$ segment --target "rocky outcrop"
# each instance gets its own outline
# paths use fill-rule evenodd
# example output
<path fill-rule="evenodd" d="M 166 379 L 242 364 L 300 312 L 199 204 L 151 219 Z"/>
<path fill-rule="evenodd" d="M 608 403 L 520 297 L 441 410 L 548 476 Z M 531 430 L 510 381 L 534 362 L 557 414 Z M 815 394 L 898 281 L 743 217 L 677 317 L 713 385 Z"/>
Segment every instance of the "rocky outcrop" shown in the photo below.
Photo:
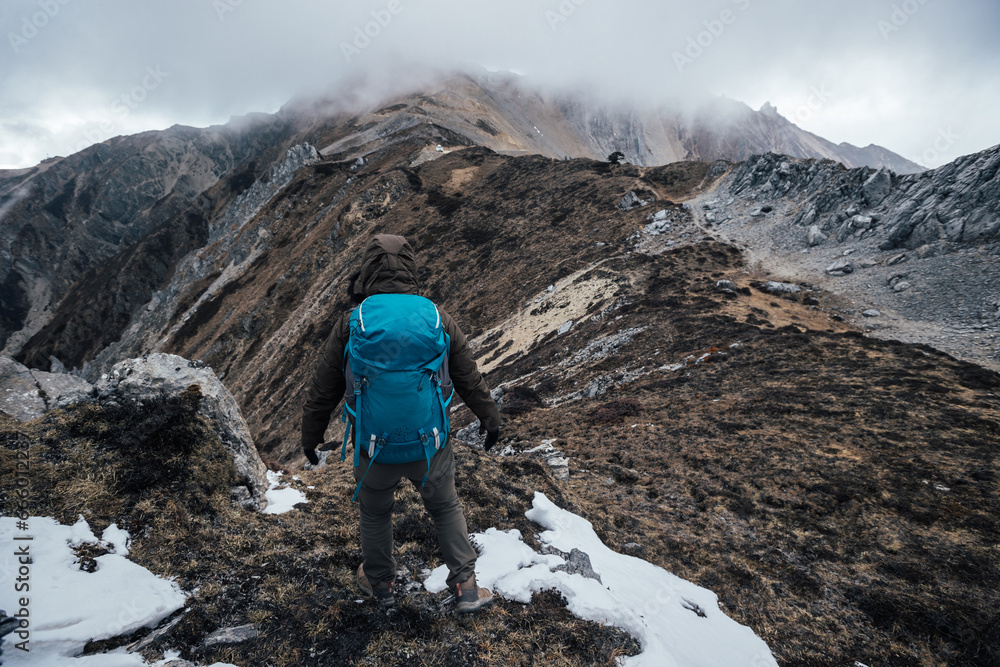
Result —
<path fill-rule="evenodd" d="M 30 421 L 43 415 L 47 410 L 65 407 L 74 403 L 94 397 L 94 387 L 84 380 L 74 375 L 31 370 L 8 357 L 0 355 L 0 411 L 21 421 Z"/>
<path fill-rule="evenodd" d="M 881 207 L 885 212 L 883 223 L 889 234 L 881 246 L 885 249 L 902 247 L 912 249 L 942 240 L 954 243 L 976 244 L 1000 239 L 1000 208 L 996 205 L 1000 198 L 1000 145 L 989 150 L 960 158 L 938 169 L 921 175 L 901 178 L 897 190 Z"/>
<path fill-rule="evenodd" d="M 845 298 L 844 313 L 874 335 L 930 344 L 968 360 L 996 365 L 1000 331 L 993 306 L 1000 269 L 1000 145 L 920 175 L 897 175 L 885 170 L 848 169 L 828 161 L 796 160 L 773 154 L 758 156 L 734 167 L 711 194 L 698 199 L 696 210 L 708 207 L 722 220 L 712 231 L 751 250 L 777 275 L 820 284 Z M 884 317 L 867 319 L 860 315 L 875 305 Z M 775 212 L 761 218 L 753 215 L 769 206 Z"/>
<path fill-rule="evenodd" d="M 873 238 L 882 250 L 898 248 L 914 249 L 941 241 L 959 244 L 979 244 L 1000 240 L 1000 210 L 995 203 L 1000 200 L 1000 145 L 980 153 L 963 157 L 938 169 L 920 174 L 897 176 L 885 170 L 859 169 L 847 170 L 833 162 L 792 160 L 786 156 L 771 154 L 757 156 L 738 166 L 728 179 L 728 191 L 751 204 L 780 200 L 794 200 L 798 214 L 794 219 L 795 224 L 810 227 L 809 244 L 820 238 L 816 232 L 836 238 L 839 244 L 850 238 Z"/>
<path fill-rule="evenodd" d="M 175 355 L 158 353 L 139 358 L 122 361 L 114 365 L 110 373 L 102 377 L 97 386 L 102 401 L 119 397 L 140 401 L 163 393 L 178 394 L 195 384 L 199 387 L 202 398 L 198 412 L 217 424 L 220 439 L 232 456 L 242 485 L 233 489 L 234 499 L 246 506 L 262 510 L 266 505 L 265 493 L 267 489 L 266 469 L 256 450 L 247 425 L 234 398 L 210 368 Z"/>

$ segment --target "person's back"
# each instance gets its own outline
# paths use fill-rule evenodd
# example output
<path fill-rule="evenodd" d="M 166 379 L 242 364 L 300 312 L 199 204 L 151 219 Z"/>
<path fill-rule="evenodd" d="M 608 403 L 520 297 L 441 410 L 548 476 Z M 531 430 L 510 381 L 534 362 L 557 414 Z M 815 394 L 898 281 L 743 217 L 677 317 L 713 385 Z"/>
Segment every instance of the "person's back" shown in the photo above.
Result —
<path fill-rule="evenodd" d="M 356 495 L 360 503 L 362 548 L 365 562 L 358 569 L 359 586 L 386 607 L 395 603 L 392 585 L 396 566 L 392 555 L 392 511 L 395 489 L 405 476 L 418 486 L 426 508 L 434 520 L 444 560 L 449 568 L 448 585 L 455 591 L 460 612 L 473 612 L 492 602 L 492 593 L 475 585 L 476 551 L 469 542 L 466 521 L 454 484 L 455 465 L 452 442 L 446 435 L 444 446 L 434 447 L 432 429 L 419 460 L 382 463 L 373 444 L 388 445 L 388 439 L 373 433 L 372 447 L 359 446 L 368 433 L 360 433 L 355 420 L 354 432 Z M 325 344 L 314 374 L 303 412 L 302 449 L 312 464 L 318 463 L 315 448 L 322 443 L 333 412 L 346 393 L 355 398 L 361 393 L 361 382 L 345 363 L 351 339 L 351 312 L 341 316 Z M 400 236 L 377 235 L 368 243 L 362 259 L 362 269 L 349 287 L 354 298 L 362 301 L 376 295 L 419 295 L 416 258 L 408 243 Z M 454 388 L 480 420 L 481 432 L 488 434 L 484 446 L 487 452 L 499 438 L 500 416 L 475 362 L 465 336 L 453 319 L 438 306 L 436 312 L 443 339 L 447 341 L 447 373 Z M 354 318 L 356 332 L 364 312 L 363 307 Z M 353 382 L 348 388 L 345 365 Z M 387 359 L 393 357 L 392 351 L 386 350 Z"/>

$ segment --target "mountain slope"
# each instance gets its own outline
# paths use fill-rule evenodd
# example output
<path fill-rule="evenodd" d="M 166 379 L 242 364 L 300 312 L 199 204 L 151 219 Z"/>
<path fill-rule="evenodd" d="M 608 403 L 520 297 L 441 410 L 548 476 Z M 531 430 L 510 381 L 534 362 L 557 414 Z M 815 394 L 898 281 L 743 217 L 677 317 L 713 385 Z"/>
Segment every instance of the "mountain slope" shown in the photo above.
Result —
<path fill-rule="evenodd" d="M 76 281 L 124 249 L 143 241 L 147 236 L 170 225 L 206 190 L 227 174 L 237 194 L 260 177 L 255 162 L 281 144 L 284 123 L 275 117 L 260 115 L 203 130 L 176 126 L 167 130 L 111 139 L 67 158 L 53 159 L 39 166 L 0 178 L 0 209 L 3 213 L 0 229 L 0 279 L 4 293 L 0 323 L 0 342 L 10 354 L 15 352 L 48 321 L 59 302 Z M 198 247 L 197 237 L 193 246 L 177 242 L 177 249 Z M 190 233 L 203 234 L 206 220 Z"/>
<path fill-rule="evenodd" d="M 980 192 L 994 181 L 971 178 L 991 153 L 925 175 L 902 176 L 766 154 L 744 162 L 681 162 L 655 167 L 501 153 L 468 144 L 483 128 L 448 111 L 405 112 L 406 107 L 358 117 L 324 109 L 282 113 L 296 122 L 245 171 L 228 172 L 151 234 L 118 249 L 69 288 L 52 322 L 23 347 L 38 365 L 65 352 L 93 378 L 117 360 L 161 349 L 210 364 L 236 396 L 260 452 L 274 466 L 297 467 L 300 408 L 316 356 L 336 318 L 347 308 L 346 283 L 372 233 L 403 233 L 418 250 L 424 291 L 460 322 L 502 403 L 506 455 L 483 455 L 469 430 L 458 430 L 460 488 L 472 528 L 532 529 L 523 515 L 537 489 L 591 521 L 602 541 L 718 592 L 727 612 L 765 639 L 783 665 L 985 663 L 997 653 L 996 544 L 1000 536 L 995 436 L 1000 423 L 998 374 L 929 347 L 866 337 L 844 320 L 841 296 L 811 281 L 775 289 L 753 252 L 710 235 L 792 229 L 798 245 L 812 224 L 872 248 L 891 237 L 905 205 L 944 215 L 950 199 L 988 217 Z M 300 474 L 312 495 L 298 522 L 235 515 L 213 487 L 214 513 L 187 512 L 164 487 L 143 507 L 124 507 L 112 491 L 115 475 L 92 475 L 86 460 L 95 438 L 116 437 L 129 414 L 80 409 L 24 426 L 0 422 L 5 457 L 27 442 L 40 463 L 34 496 L 72 519 L 91 497 L 109 500 L 102 519 L 128 514 L 146 532 L 136 553 L 157 572 L 174 574 L 198 594 L 169 642 L 197 648 L 210 627 L 262 622 L 267 631 L 238 649 L 243 660 L 293 664 L 324 659 L 471 663 L 503 660 L 495 644 L 534 645 L 552 627 L 551 654 L 526 655 L 556 664 L 563 650 L 582 663 L 630 646 L 618 635 L 578 625 L 550 595 L 529 608 L 505 602 L 487 621 L 492 637 L 471 636 L 445 617 L 438 599 L 413 596 L 399 616 L 377 616 L 354 602 L 351 567 L 358 559 L 349 467 Z M 402 492 L 397 536 L 411 579 L 438 558 L 415 490 Z M 474 114 L 513 146 L 530 116 L 502 127 L 489 107 Z M 967 219 L 954 247 L 990 251 L 995 237 L 965 234 Z M 67 479 L 88 493 L 50 493 Z M 458 404 L 452 422 L 460 428 L 473 418 Z M 185 654 L 223 659 L 222 650 Z M 336 444 L 342 432 L 335 422 L 327 435 Z M 541 457 L 545 445 L 562 454 Z"/>
<path fill-rule="evenodd" d="M 258 114 L 202 130 L 182 127 L 112 139 L 69 157 L 50 160 L 32 169 L 0 172 L 0 343 L 4 351 L 47 369 L 51 355 L 70 367 L 79 367 L 116 337 L 156 290 L 164 289 L 181 257 L 205 243 L 206 228 L 243 191 L 281 162 L 290 146 L 310 143 L 335 160 L 352 159 L 419 135 L 429 139 L 416 163 L 435 154 L 434 146 L 484 146 L 505 154 L 603 158 L 619 149 L 635 164 L 654 165 L 686 160 L 741 160 L 766 151 L 783 151 L 795 156 L 832 158 L 849 166 L 862 163 L 904 170 L 920 169 L 885 151 L 839 147 L 803 131 L 771 111 L 755 112 L 738 103 L 719 99 L 687 115 L 669 110 L 646 111 L 597 105 L 578 95 L 540 95 L 513 77 L 455 75 L 430 84 L 417 94 L 397 96 L 361 112 L 342 102 L 294 102 L 274 116 Z M 91 320 L 104 322 L 97 340 L 71 320 L 82 295 L 94 292 L 80 283 L 117 284 L 117 273 L 131 277 L 115 291 L 108 289 Z"/>
<path fill-rule="evenodd" d="M 410 168 L 432 136 L 373 152 L 366 163 L 318 161 L 305 164 L 229 238 L 220 237 L 205 253 L 207 276 L 148 309 L 151 339 L 166 349 L 201 358 L 226 377 L 266 457 L 297 468 L 297 420 L 310 370 L 335 317 L 346 307 L 345 284 L 372 232 L 404 233 L 418 249 L 426 293 L 459 319 L 501 399 L 504 441 L 488 456 L 475 446 L 474 429 L 456 430 L 460 490 L 471 530 L 518 529 L 529 541 L 538 529 L 523 516 L 537 490 L 592 522 L 601 541 L 716 591 L 726 613 L 764 638 L 782 665 L 921 664 L 931 661 L 985 666 L 997 652 L 996 543 L 1000 536 L 995 436 L 1000 420 L 1000 376 L 927 347 L 867 338 L 833 317 L 830 293 L 808 288 L 782 296 L 769 293 L 737 247 L 707 238 L 691 211 L 670 201 L 705 191 L 728 177 L 725 164 L 685 163 L 650 169 L 577 160 L 501 156 L 481 148 L 458 150 Z M 89 508 L 96 528 L 126 515 L 139 536 L 132 550 L 143 564 L 197 592 L 175 628 L 152 643 L 150 651 L 182 646 L 186 658 L 289 664 L 429 662 L 439 664 L 596 664 L 637 649 L 619 633 L 572 619 L 560 598 L 542 592 L 528 606 L 502 600 L 470 630 L 449 616 L 446 602 L 413 585 L 440 559 L 416 489 L 407 485 L 398 496 L 396 537 L 407 595 L 394 615 L 358 603 L 352 577 L 359 556 L 351 469 L 336 462 L 326 471 L 295 471 L 310 502 L 290 518 L 240 514 L 209 478 L 213 511 L 191 512 L 192 496 L 173 502 L 167 485 L 136 506 L 93 484 L 114 485 L 118 477 L 106 474 L 88 482 L 93 506 L 81 506 L 80 495 L 46 492 L 67 478 L 87 482 L 90 441 L 118 438 L 131 414 L 83 408 L 24 426 L 0 420 L 0 443 L 9 457 L 26 441 L 38 462 L 32 496 L 69 520 Z M 211 629 L 259 623 L 260 635 L 235 647 L 200 649 Z M 626 211 L 616 207 L 629 191 L 656 203 Z M 452 414 L 456 428 L 473 420 L 462 406 Z M 73 465 L 54 463 L 63 447 Z M 668 591 L 651 591 L 651 609 Z M 339 450 L 339 423 L 328 434 Z M 535 650 L 499 651 L 501 645 Z"/>

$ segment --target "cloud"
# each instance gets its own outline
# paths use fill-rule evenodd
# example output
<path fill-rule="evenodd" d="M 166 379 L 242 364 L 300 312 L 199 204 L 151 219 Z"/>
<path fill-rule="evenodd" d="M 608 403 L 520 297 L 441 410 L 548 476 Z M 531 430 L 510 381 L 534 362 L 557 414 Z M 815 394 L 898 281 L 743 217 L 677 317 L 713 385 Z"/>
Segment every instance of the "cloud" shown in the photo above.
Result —
<path fill-rule="evenodd" d="M 514 70 L 551 89 L 582 88 L 604 98 L 652 104 L 693 100 L 704 95 L 724 94 L 757 106 L 768 100 L 805 128 L 837 142 L 880 143 L 918 162 L 943 128 L 960 137 L 934 158 L 940 163 L 1000 142 L 991 111 L 1000 105 L 1000 51 L 991 30 L 1000 24 L 1000 6 L 991 0 L 908 0 L 817 3 L 798 0 L 624 1 L 586 0 L 367 0 L 348 3 L 299 0 L 271 3 L 249 0 L 174 0 L 169 3 L 140 3 L 112 0 L 96 5 L 75 0 L 6 0 L 0 9 L 0 25 L 9 51 L 0 64 L 0 165 L 25 166 L 51 154 L 73 152 L 86 142 L 177 123 L 203 126 L 251 111 L 274 111 L 293 96 L 339 90 L 339 95 L 356 95 L 433 72 L 475 67 Z M 835 93 L 814 110 L 809 97 L 822 86 Z"/>

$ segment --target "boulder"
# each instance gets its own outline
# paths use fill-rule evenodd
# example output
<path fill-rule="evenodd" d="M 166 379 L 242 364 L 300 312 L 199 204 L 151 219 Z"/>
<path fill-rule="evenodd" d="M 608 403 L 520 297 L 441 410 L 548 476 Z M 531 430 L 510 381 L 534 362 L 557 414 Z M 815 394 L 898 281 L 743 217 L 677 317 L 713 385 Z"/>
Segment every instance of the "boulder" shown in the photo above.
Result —
<path fill-rule="evenodd" d="M 715 287 L 716 291 L 726 294 L 735 295 L 739 287 L 733 282 L 729 280 L 718 280 Z"/>
<path fill-rule="evenodd" d="M 862 312 L 862 316 L 868 318 L 872 318 L 879 317 L 882 315 L 880 311 L 876 309 L 872 308 L 873 309 L 868 309 Z"/>
<path fill-rule="evenodd" d="M 936 242 L 945 237 L 945 233 L 944 228 L 937 214 L 933 214 L 927 216 L 921 223 L 915 226 L 904 243 L 905 247 L 910 249 L 914 249 L 927 244 Z"/>
<path fill-rule="evenodd" d="M 630 191 L 617 205 L 617 208 L 622 211 L 628 211 L 634 208 L 649 205 L 646 201 L 641 199 L 634 191 Z"/>
<path fill-rule="evenodd" d="M 864 199 L 869 206 L 873 207 L 881 204 L 890 193 L 892 185 L 891 175 L 885 169 L 881 169 L 866 180 L 862 187 Z"/>
<path fill-rule="evenodd" d="M 813 247 L 820 245 L 828 239 L 828 236 L 823 233 L 817 225 L 811 225 L 807 234 L 807 240 L 810 246 Z"/>
<path fill-rule="evenodd" d="M 202 396 L 199 413 L 217 424 L 217 432 L 222 443 L 232 455 L 237 473 L 249 494 L 237 488 L 233 489 L 235 498 L 243 497 L 243 505 L 260 510 L 266 507 L 265 493 L 268 487 L 266 469 L 255 448 L 247 425 L 234 398 L 211 369 L 198 362 L 191 362 L 179 356 L 161 353 L 155 353 L 139 358 L 122 361 L 114 365 L 110 373 L 102 377 L 97 388 L 102 398 L 119 396 L 139 401 L 162 394 L 179 394 L 192 385 L 198 385 Z"/>
<path fill-rule="evenodd" d="M 801 292 L 802 290 L 800 286 L 795 284 L 772 281 L 769 281 L 764 284 L 764 290 L 772 294 L 795 294 Z"/>
<path fill-rule="evenodd" d="M 11 358 L 4 356 L 0 356 L 0 411 L 20 421 L 29 421 L 39 417 L 45 412 L 45 404 L 38 392 L 38 386 L 28 369 Z"/>
<path fill-rule="evenodd" d="M 921 246 L 915 250 L 916 256 L 921 259 L 925 259 L 938 256 L 943 250 L 942 244 L 940 243 L 926 244 Z"/>
<path fill-rule="evenodd" d="M 855 268 L 853 264 L 849 258 L 845 257 L 838 259 L 834 262 L 826 269 L 826 273 L 833 276 L 843 276 L 854 272 Z"/>
<path fill-rule="evenodd" d="M 802 226 L 810 226 L 814 225 L 817 217 L 817 211 L 815 207 L 808 210 L 799 221 Z"/>
<path fill-rule="evenodd" d="M 94 397 L 94 387 L 80 377 L 63 373 L 52 373 L 29 369 L 11 358 L 0 355 L 0 411 L 22 421 L 28 421 L 38 418 L 48 410 L 65 407 L 71 404 Z"/>
<path fill-rule="evenodd" d="M 552 571 L 563 571 L 569 574 L 577 574 L 585 578 L 593 579 L 602 584 L 601 576 L 594 571 L 589 554 L 573 547 L 569 554 L 564 557 L 566 562 L 562 565 L 554 567 Z"/>

